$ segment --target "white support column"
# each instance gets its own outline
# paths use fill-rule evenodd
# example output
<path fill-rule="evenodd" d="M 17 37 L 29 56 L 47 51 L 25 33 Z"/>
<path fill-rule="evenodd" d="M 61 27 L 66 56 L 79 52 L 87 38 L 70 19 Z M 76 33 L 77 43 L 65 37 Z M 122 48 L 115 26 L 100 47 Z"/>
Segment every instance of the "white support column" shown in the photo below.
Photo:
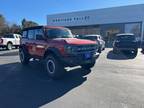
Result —
<path fill-rule="evenodd" d="M 139 47 L 142 47 L 142 42 L 144 42 L 144 20 L 142 23 L 142 28 L 141 32 L 142 30 L 141 37 L 141 46 Z"/>
<path fill-rule="evenodd" d="M 141 36 L 141 40 L 144 40 L 144 20 L 142 23 L 142 31 Z"/>

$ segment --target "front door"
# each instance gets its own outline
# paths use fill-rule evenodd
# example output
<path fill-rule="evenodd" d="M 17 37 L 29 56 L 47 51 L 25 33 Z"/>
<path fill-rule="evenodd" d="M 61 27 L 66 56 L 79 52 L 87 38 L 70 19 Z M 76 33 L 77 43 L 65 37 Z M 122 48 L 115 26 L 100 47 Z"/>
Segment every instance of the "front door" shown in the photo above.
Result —
<path fill-rule="evenodd" d="M 28 30 L 28 41 L 26 43 L 27 48 L 28 46 L 28 51 L 30 54 L 31 55 L 35 55 L 36 47 L 35 38 L 35 34 L 34 30 Z"/>
<path fill-rule="evenodd" d="M 44 55 L 46 47 L 47 47 L 47 42 L 44 37 L 44 33 L 43 29 L 35 29 L 35 38 L 36 36 L 35 45 L 35 55 L 41 57 Z"/>

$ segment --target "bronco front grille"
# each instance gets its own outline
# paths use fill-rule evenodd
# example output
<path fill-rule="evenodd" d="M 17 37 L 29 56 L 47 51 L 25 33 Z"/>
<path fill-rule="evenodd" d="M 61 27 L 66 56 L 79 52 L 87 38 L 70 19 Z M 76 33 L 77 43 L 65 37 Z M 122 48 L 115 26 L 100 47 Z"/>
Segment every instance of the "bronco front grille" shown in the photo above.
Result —
<path fill-rule="evenodd" d="M 73 51 L 76 53 L 90 52 L 95 52 L 97 49 L 97 45 L 78 45 L 77 47 L 76 45 Z"/>

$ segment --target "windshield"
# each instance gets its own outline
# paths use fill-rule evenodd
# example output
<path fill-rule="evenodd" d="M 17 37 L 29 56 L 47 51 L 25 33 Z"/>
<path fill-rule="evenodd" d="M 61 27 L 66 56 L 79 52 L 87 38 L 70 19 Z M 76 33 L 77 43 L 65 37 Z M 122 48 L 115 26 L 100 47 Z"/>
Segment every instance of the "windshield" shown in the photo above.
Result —
<path fill-rule="evenodd" d="M 121 35 L 123 36 L 119 36 L 118 35 L 117 40 L 135 40 L 135 36 L 133 35 Z"/>
<path fill-rule="evenodd" d="M 84 39 L 96 41 L 97 40 L 97 36 L 93 36 L 83 35 L 79 35 L 78 38 L 80 39 Z"/>
<path fill-rule="evenodd" d="M 46 33 L 49 39 L 50 38 L 73 38 L 73 36 L 70 30 L 68 29 L 48 29 Z"/>
<path fill-rule="evenodd" d="M 84 38 L 86 39 L 96 41 L 97 39 L 97 37 L 95 36 L 88 36 Z"/>
<path fill-rule="evenodd" d="M 95 40 L 93 41 L 97 40 L 97 36 L 87 36 L 86 38 L 90 40 Z"/>

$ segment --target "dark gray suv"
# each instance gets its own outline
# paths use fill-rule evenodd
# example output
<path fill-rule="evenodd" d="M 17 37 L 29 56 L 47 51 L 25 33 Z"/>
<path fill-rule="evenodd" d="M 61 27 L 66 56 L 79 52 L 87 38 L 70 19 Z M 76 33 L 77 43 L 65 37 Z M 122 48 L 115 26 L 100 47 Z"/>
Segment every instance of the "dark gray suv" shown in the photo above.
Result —
<path fill-rule="evenodd" d="M 135 35 L 130 33 L 126 33 L 122 34 L 118 34 L 117 33 L 116 38 L 113 44 L 113 52 L 116 53 L 120 51 L 126 52 L 130 52 L 135 54 L 136 55 L 137 55 L 138 49 L 138 40 L 137 40 Z"/>

